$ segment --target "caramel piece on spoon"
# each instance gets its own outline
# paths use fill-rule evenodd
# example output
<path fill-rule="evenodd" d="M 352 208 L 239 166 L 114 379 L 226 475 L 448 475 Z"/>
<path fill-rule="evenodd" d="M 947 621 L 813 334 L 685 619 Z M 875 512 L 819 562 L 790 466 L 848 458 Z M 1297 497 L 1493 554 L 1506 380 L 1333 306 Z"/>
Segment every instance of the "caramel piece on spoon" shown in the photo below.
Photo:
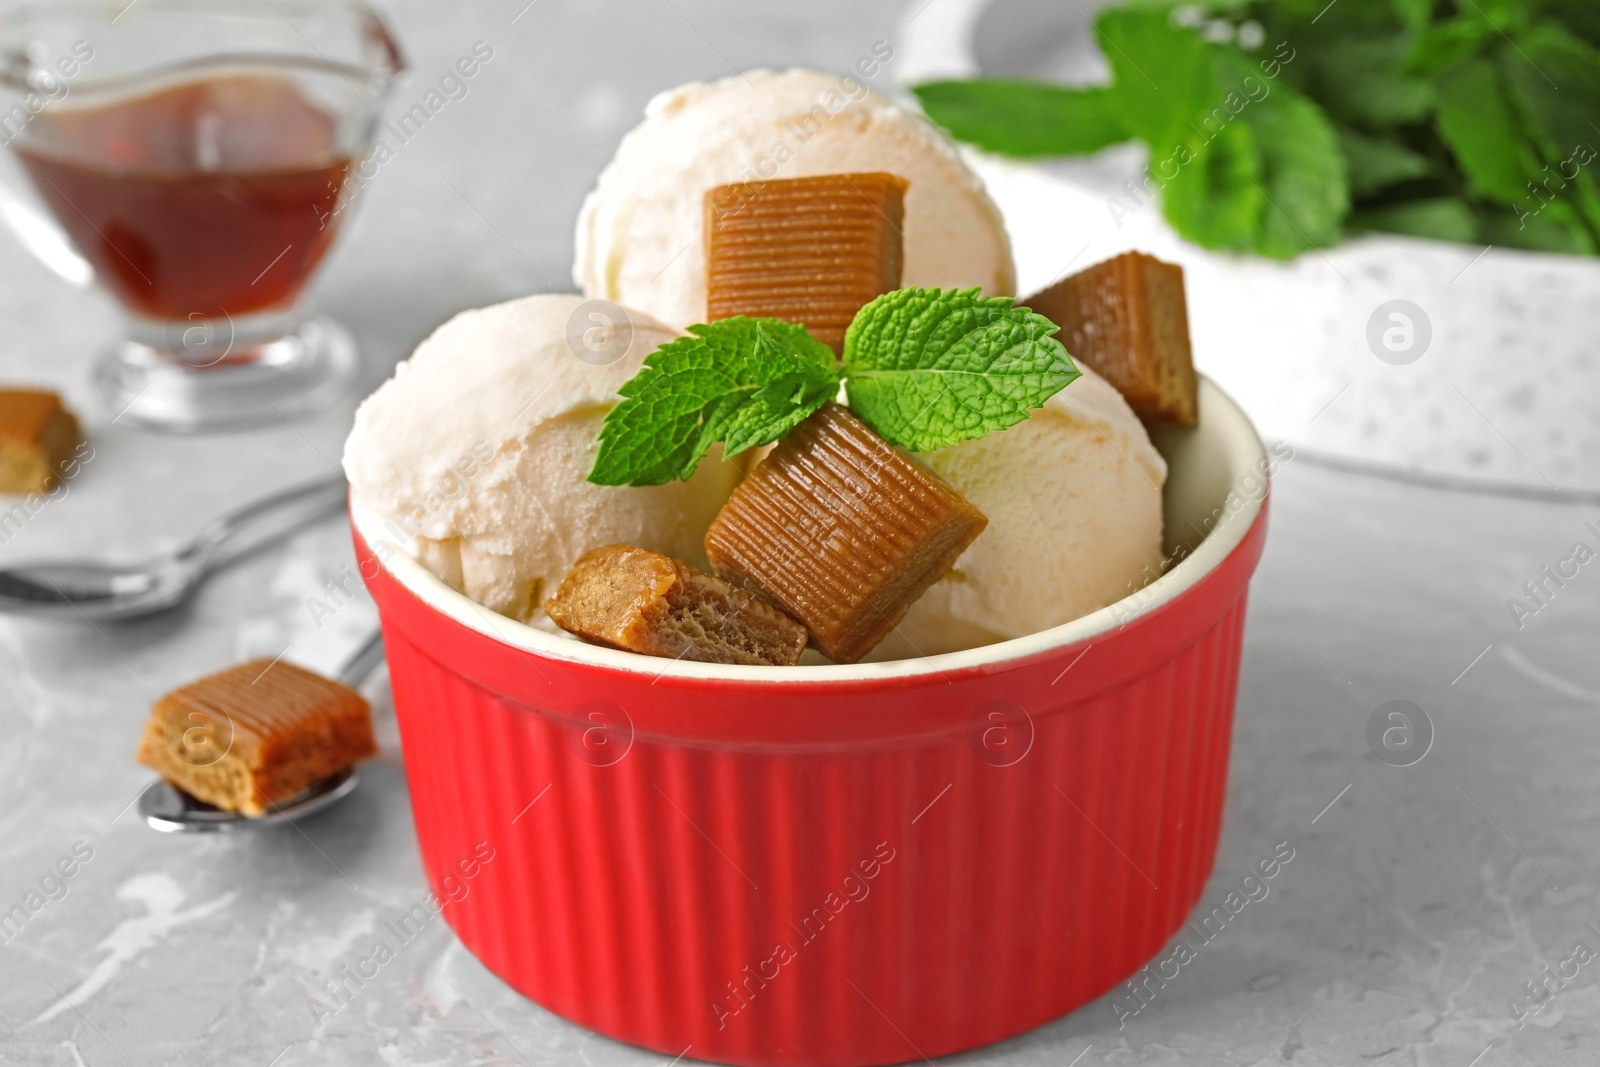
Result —
<path fill-rule="evenodd" d="M 545 601 L 544 610 L 559 627 L 595 642 L 648 655 L 705 662 L 771 665 L 795 665 L 808 642 L 805 628 L 749 593 L 664 555 L 628 545 L 609 545 L 586 552 L 564 577 L 555 596 Z"/>
<path fill-rule="evenodd" d="M 846 329 L 863 305 L 901 285 L 905 180 L 889 173 L 855 173 L 731 184 L 715 187 L 706 194 L 707 319 L 711 321 L 736 316 L 771 317 L 805 325 L 812 335 L 840 353 Z"/>
<path fill-rule="evenodd" d="M 137 753 L 138 760 L 193 797 L 224 810 L 257 816 L 377 751 L 368 703 L 356 690 L 283 661 L 258 660 L 241 664 L 177 688 L 155 702 Z"/>
<path fill-rule="evenodd" d="M 712 524 L 704 545 L 717 574 L 757 590 L 810 629 L 814 643 L 834 662 L 853 663 L 872 649 L 904 616 L 910 605 L 943 576 L 988 523 L 986 517 L 947 483 L 878 436 L 844 407 L 829 403 L 788 434 L 737 487 Z"/>
<path fill-rule="evenodd" d="M 1139 252 L 1129 252 L 1082 271 L 1021 302 L 1060 326 L 1058 337 L 1070 354 L 1115 386 L 1147 427 L 1171 424 L 1194 426 L 1198 420 L 1197 381 L 1192 360 L 1182 267 Z"/>

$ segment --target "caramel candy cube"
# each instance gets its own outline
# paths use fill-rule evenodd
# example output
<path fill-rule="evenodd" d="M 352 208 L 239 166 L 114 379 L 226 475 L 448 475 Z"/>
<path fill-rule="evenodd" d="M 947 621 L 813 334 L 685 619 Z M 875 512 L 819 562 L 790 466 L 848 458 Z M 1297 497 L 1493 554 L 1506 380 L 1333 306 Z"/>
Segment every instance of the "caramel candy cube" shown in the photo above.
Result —
<path fill-rule="evenodd" d="M 0 493 L 48 492 L 56 485 L 79 440 L 79 426 L 74 416 L 66 410 L 56 393 L 40 390 L 0 389 Z"/>
<path fill-rule="evenodd" d="M 789 666 L 797 663 L 807 643 L 806 628 L 749 593 L 664 555 L 628 545 L 609 545 L 586 552 L 562 581 L 555 596 L 545 602 L 545 612 L 561 628 L 597 643 L 648 655 L 708 662 Z"/>
<path fill-rule="evenodd" d="M 377 751 L 367 701 L 355 690 L 283 661 L 258 660 L 238 665 L 178 688 L 155 702 L 137 753 L 137 759 L 192 796 L 218 808 L 256 816 Z"/>
<path fill-rule="evenodd" d="M 807 626 L 817 647 L 837 663 L 851 663 L 865 655 L 900 622 L 913 602 L 942 577 L 987 524 L 985 516 L 943 480 L 874 433 L 844 407 L 829 403 L 792 431 L 742 481 L 712 523 L 704 545 L 717 574 L 757 590 Z"/>
<path fill-rule="evenodd" d="M 1129 252 L 1076 274 L 1021 302 L 1060 326 L 1058 337 L 1070 354 L 1115 386 L 1147 427 L 1170 424 L 1193 425 L 1197 422 L 1197 382 L 1192 360 L 1182 268 L 1139 252 Z"/>
<path fill-rule="evenodd" d="M 846 329 L 863 305 L 901 285 L 905 180 L 888 173 L 856 173 L 722 185 L 706 194 L 707 318 L 711 321 L 736 316 L 771 317 L 805 325 L 812 335 L 840 353 Z"/>

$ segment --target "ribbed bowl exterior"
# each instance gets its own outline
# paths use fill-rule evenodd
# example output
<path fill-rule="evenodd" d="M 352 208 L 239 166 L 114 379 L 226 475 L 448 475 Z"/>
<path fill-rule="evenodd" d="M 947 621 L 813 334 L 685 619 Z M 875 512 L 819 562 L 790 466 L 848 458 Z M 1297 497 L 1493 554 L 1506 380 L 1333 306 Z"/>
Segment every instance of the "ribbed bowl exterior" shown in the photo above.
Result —
<path fill-rule="evenodd" d="M 1175 598 L 1094 639 L 1037 656 L 932 676 L 768 685 L 647 675 L 535 654 L 460 624 L 418 598 L 356 542 L 380 610 L 422 858 L 449 922 L 486 966 L 542 1006 L 598 1032 L 672 1056 L 742 1064 L 887 1064 L 958 1052 L 1020 1033 L 1088 1002 L 1129 977 L 1162 948 L 1197 901 L 1213 863 L 1221 818 L 1247 586 L 1265 536 L 1265 512 L 1222 564 Z M 494 856 L 461 891 L 445 879 L 486 843 Z"/>

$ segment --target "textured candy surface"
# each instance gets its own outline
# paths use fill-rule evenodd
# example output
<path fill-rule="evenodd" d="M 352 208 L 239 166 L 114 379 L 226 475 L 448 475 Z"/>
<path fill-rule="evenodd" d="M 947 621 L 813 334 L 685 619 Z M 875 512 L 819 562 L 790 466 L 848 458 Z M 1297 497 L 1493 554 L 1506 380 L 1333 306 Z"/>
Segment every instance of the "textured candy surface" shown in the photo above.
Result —
<path fill-rule="evenodd" d="M 564 629 L 595 642 L 648 655 L 707 662 L 768 665 L 795 665 L 808 642 L 805 628 L 750 593 L 662 554 L 626 545 L 610 545 L 585 552 L 544 607 L 551 619 Z"/>
<path fill-rule="evenodd" d="M 1129 252 L 1080 272 L 1028 298 L 1022 303 L 1060 326 L 1058 337 L 1071 355 L 1114 385 L 1147 426 L 1170 424 L 1193 425 L 1197 422 L 1197 383 L 1192 360 L 1182 267 L 1138 252 Z"/>
<path fill-rule="evenodd" d="M 369 705 L 358 691 L 283 661 L 256 660 L 238 665 L 171 691 L 154 704 L 136 758 L 191 795 L 218 808 L 256 816 L 355 762 L 376 754 Z"/>
<path fill-rule="evenodd" d="M 873 648 L 902 618 L 912 603 L 947 571 L 987 524 L 984 515 L 947 483 L 880 438 L 845 408 L 829 403 L 790 433 L 749 473 L 714 521 L 706 537 L 706 552 L 718 574 L 757 590 L 808 627 L 817 646 L 835 662 L 854 662 Z"/>
<path fill-rule="evenodd" d="M 732 184 L 715 187 L 706 194 L 707 319 L 713 321 L 738 315 L 777 318 L 805 325 L 812 335 L 840 352 L 846 328 L 862 305 L 901 285 L 905 181 L 890 173 L 858 173 Z"/>

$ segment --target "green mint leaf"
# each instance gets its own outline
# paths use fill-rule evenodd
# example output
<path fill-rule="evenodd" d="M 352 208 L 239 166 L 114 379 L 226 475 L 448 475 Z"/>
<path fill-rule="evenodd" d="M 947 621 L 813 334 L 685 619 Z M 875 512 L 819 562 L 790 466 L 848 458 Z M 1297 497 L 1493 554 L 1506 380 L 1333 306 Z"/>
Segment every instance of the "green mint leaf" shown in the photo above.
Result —
<path fill-rule="evenodd" d="M 1451 150 L 1473 192 L 1503 204 L 1516 204 L 1527 198 L 1526 182 L 1538 176 L 1540 168 L 1535 150 L 1526 137 L 1521 118 L 1513 113 L 1504 81 L 1492 61 L 1477 56 L 1456 66 L 1438 79 L 1439 104 L 1436 125 L 1441 138 Z"/>
<path fill-rule="evenodd" d="M 1338 134 L 1340 148 L 1344 156 L 1349 177 L 1351 195 L 1358 198 L 1366 197 L 1399 184 L 1420 179 L 1441 177 L 1443 168 L 1433 160 L 1397 140 L 1372 136 L 1348 129 L 1339 129 Z"/>
<path fill-rule="evenodd" d="M 1571 254 L 1594 255 L 1600 247 L 1573 208 L 1564 201 L 1547 203 L 1535 216 L 1526 207 L 1520 216 L 1514 208 L 1482 207 L 1479 211 L 1482 241 L 1498 246 L 1519 248 L 1534 251 Z"/>
<path fill-rule="evenodd" d="M 1543 6 L 1546 14 L 1559 18 L 1568 30 L 1591 45 L 1600 47 L 1600 5 L 1595 4 L 1593 0 L 1546 0 Z"/>
<path fill-rule="evenodd" d="M 1279 30 L 1281 35 L 1294 40 L 1306 40 L 1321 30 L 1324 40 L 1380 29 L 1397 30 L 1401 21 L 1397 16 L 1396 6 L 1406 6 L 1384 0 L 1355 0 L 1354 4 L 1341 1 L 1331 4 L 1325 0 L 1245 0 L 1238 5 Z M 1222 0 L 1214 5 L 1224 10 L 1233 4 L 1233 0 Z"/>
<path fill-rule="evenodd" d="M 1521 206 L 1526 212 L 1536 209 L 1545 196 L 1554 194 L 1571 203 L 1594 237 L 1600 237 L 1600 184 L 1596 180 L 1593 164 L 1600 141 L 1597 119 L 1600 114 L 1600 50 L 1555 24 L 1546 22 L 1523 34 L 1515 46 L 1508 42 L 1499 47 L 1497 58 L 1514 102 L 1543 161 L 1536 184 L 1543 194 L 1529 190 Z"/>
<path fill-rule="evenodd" d="M 1435 23 L 1422 32 L 1409 47 L 1404 59 L 1403 68 L 1406 73 L 1413 75 L 1433 76 L 1448 70 L 1483 50 L 1491 42 L 1500 39 L 1499 32 L 1491 22 L 1471 14 L 1466 14 Z"/>
<path fill-rule="evenodd" d="M 1393 0 L 1393 9 L 1395 14 L 1405 26 L 1408 31 L 1414 34 L 1423 31 L 1431 22 L 1434 0 Z"/>
<path fill-rule="evenodd" d="M 838 373 L 818 374 L 809 369 L 783 374 L 752 393 L 729 423 L 723 436 L 725 457 L 730 458 L 749 449 L 774 442 L 824 404 L 837 396 L 839 385 Z M 834 359 L 831 349 L 827 349 L 830 365 Z"/>
<path fill-rule="evenodd" d="M 991 152 L 1021 158 L 1085 154 L 1131 139 L 1111 88 L 1078 89 L 1038 82 L 980 79 L 969 81 L 944 81 L 925 83 L 912 88 L 928 117 L 957 139 Z"/>
<path fill-rule="evenodd" d="M 1474 213 L 1464 200 L 1456 198 L 1434 199 L 1409 201 L 1355 212 L 1350 219 L 1351 229 L 1356 232 L 1369 231 L 1385 232 L 1459 243 L 1470 243 L 1478 240 L 1479 226 Z"/>
<path fill-rule="evenodd" d="M 1181 167 L 1163 190 L 1165 215 L 1181 236 L 1207 247 L 1285 258 L 1337 242 L 1350 203 L 1345 161 L 1335 130 L 1320 107 L 1282 82 L 1255 98 L 1241 102 L 1194 127 L 1189 147 L 1196 157 Z M 1237 53 L 1218 50 L 1214 57 L 1214 75 L 1217 86 L 1238 85 L 1254 71 L 1251 63 Z"/>
<path fill-rule="evenodd" d="M 1212 48 L 1193 31 L 1173 23 L 1166 6 L 1107 7 L 1096 19 L 1096 31 L 1104 54 L 1114 73 L 1114 94 L 1125 128 L 1151 145 L 1167 148 L 1191 136 L 1190 122 L 1217 103 L 1211 60 Z"/>
<path fill-rule="evenodd" d="M 1553 24 L 1545 23 L 1523 36 L 1514 48 L 1508 43 L 1502 45 L 1497 57 L 1519 111 L 1528 119 L 1534 136 L 1544 150 L 1547 161 L 1565 159 L 1578 144 L 1596 144 L 1600 137 L 1592 124 L 1600 121 L 1600 50 Z"/>
<path fill-rule="evenodd" d="M 1305 46 L 1300 53 L 1310 77 L 1304 89 L 1339 124 L 1380 133 L 1426 120 L 1434 106 L 1434 89 L 1428 78 L 1407 68 L 1408 51 L 1414 47 L 1403 34 L 1392 32 L 1378 36 L 1356 36 L 1336 38 L 1314 48 Z"/>
<path fill-rule="evenodd" d="M 840 378 L 833 352 L 798 325 L 775 320 L 740 317 L 690 327 L 690 335 L 667 343 L 646 359 L 644 367 L 618 391 L 624 399 L 606 416 L 601 430 L 597 458 L 587 480 L 600 485 L 654 485 L 689 478 L 706 452 L 718 441 L 725 442 L 725 457 L 774 441 L 836 395 Z"/>
<path fill-rule="evenodd" d="M 1220 129 L 1210 141 L 1201 143 L 1192 156 L 1162 189 L 1164 215 L 1181 236 L 1203 247 L 1242 252 L 1254 251 L 1266 202 L 1261 193 L 1262 174 L 1260 153 L 1254 133 L 1248 123 L 1234 122 Z"/>
<path fill-rule="evenodd" d="M 1350 203 L 1344 158 L 1333 126 L 1316 103 L 1282 85 L 1274 93 L 1244 110 L 1238 118 L 1250 126 L 1260 151 L 1262 180 L 1258 192 L 1266 200 L 1255 250 L 1271 257 L 1288 258 L 1307 250 L 1337 243 Z"/>
<path fill-rule="evenodd" d="M 1015 425 L 1081 374 L 1054 336 L 1056 325 L 1005 297 L 981 297 L 979 289 L 947 290 L 911 288 L 884 294 L 861 309 L 846 333 L 843 358 L 850 409 L 884 439 L 910 452 L 932 451 Z"/>

